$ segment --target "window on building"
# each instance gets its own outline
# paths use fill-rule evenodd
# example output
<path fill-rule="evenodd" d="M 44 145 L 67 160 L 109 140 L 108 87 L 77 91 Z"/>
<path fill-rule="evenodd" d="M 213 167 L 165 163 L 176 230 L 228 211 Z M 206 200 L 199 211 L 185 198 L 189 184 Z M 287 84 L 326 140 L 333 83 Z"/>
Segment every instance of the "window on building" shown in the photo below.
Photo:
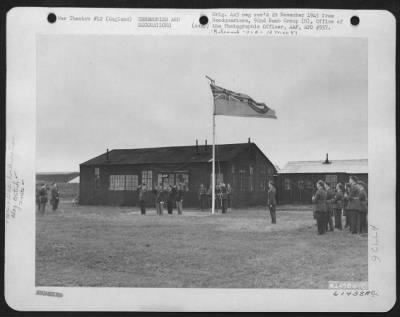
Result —
<path fill-rule="evenodd" d="M 266 174 L 266 170 L 267 170 L 265 166 L 263 166 L 260 168 L 259 179 L 259 188 L 261 191 L 265 191 L 266 189 L 266 181 L 267 179 Z"/>
<path fill-rule="evenodd" d="M 129 191 L 134 191 L 138 189 L 138 175 L 126 175 L 125 180 L 125 189 Z"/>
<path fill-rule="evenodd" d="M 313 189 L 313 185 L 312 181 L 308 180 L 305 182 L 305 185 L 306 189 L 312 190 Z"/>
<path fill-rule="evenodd" d="M 116 191 L 125 190 L 125 175 L 110 175 L 110 184 L 109 189 L 112 190 Z"/>
<path fill-rule="evenodd" d="M 325 182 L 332 188 L 330 189 L 334 189 L 336 187 L 337 183 L 337 175 L 326 175 L 325 180 Z"/>
<path fill-rule="evenodd" d="M 249 166 L 249 192 L 254 191 L 254 168 L 253 166 Z"/>
<path fill-rule="evenodd" d="M 100 187 L 100 168 L 96 167 L 95 169 L 94 167 L 94 187 L 95 189 L 99 189 Z"/>
<path fill-rule="evenodd" d="M 239 190 L 242 192 L 246 191 L 247 187 L 246 176 L 246 170 L 239 170 Z"/>
<path fill-rule="evenodd" d="M 146 186 L 147 190 L 152 190 L 152 171 L 150 170 L 145 170 L 143 171 L 142 172 L 142 184 L 144 183 Z"/>
<path fill-rule="evenodd" d="M 184 190 L 187 191 L 189 190 L 189 173 L 187 172 L 175 172 L 171 173 L 167 172 L 169 173 L 159 173 L 157 176 L 158 183 L 156 184 L 161 184 L 163 190 L 167 190 L 169 186 L 169 185 L 174 186 L 174 185 L 183 184 L 184 186 Z"/>
<path fill-rule="evenodd" d="M 172 174 L 172 173 L 168 175 L 168 181 L 169 185 L 175 186 L 173 185 L 177 184 L 175 182 L 175 174 Z"/>
<path fill-rule="evenodd" d="M 283 186 L 284 190 L 291 190 L 291 182 L 289 178 L 285 178 L 284 181 L 284 182 Z"/>
<path fill-rule="evenodd" d="M 304 181 L 303 180 L 299 180 L 298 179 L 297 184 L 298 189 L 303 190 L 304 188 Z"/>
<path fill-rule="evenodd" d="M 176 179 L 177 183 L 182 185 L 184 186 L 184 190 L 187 191 L 189 190 L 189 174 L 187 173 L 177 173 L 176 175 Z"/>

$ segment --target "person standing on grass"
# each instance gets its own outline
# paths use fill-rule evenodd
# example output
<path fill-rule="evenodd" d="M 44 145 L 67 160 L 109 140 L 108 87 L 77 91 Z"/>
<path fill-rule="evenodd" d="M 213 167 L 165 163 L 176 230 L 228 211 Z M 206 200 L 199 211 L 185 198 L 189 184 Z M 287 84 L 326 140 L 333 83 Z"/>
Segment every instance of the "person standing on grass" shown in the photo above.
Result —
<path fill-rule="evenodd" d="M 268 184 L 269 188 L 267 198 L 267 203 L 270 211 L 271 219 L 272 224 L 276 224 L 276 189 L 274 184 L 271 180 Z"/>
<path fill-rule="evenodd" d="M 175 186 L 169 185 L 168 193 L 167 208 L 168 214 L 172 214 L 173 212 L 174 205 L 176 197 L 176 190 Z"/>
<path fill-rule="evenodd" d="M 325 183 L 324 182 L 324 187 L 327 195 L 326 200 L 327 208 L 326 229 L 328 232 L 328 225 L 329 227 L 329 231 L 334 231 L 333 222 L 333 206 L 334 194 L 330 188 L 329 184 Z"/>
<path fill-rule="evenodd" d="M 53 185 L 51 189 L 51 198 L 50 202 L 52 206 L 52 210 L 55 211 L 57 210 L 59 203 L 59 191 L 56 183 L 51 184 Z"/>
<path fill-rule="evenodd" d="M 146 214 L 146 186 L 144 182 L 138 189 L 139 202 L 140 204 L 141 214 L 144 215 Z"/>
<path fill-rule="evenodd" d="M 227 185 L 226 191 L 227 193 L 227 208 L 228 212 L 230 212 L 232 207 L 232 196 L 233 190 L 229 182 Z"/>
<path fill-rule="evenodd" d="M 211 186 L 210 186 L 207 191 L 207 205 L 208 209 L 211 209 L 212 207 L 212 203 L 211 205 L 212 199 L 212 193 Z"/>
<path fill-rule="evenodd" d="M 318 234 L 320 235 L 325 234 L 326 230 L 326 216 L 327 212 L 326 199 L 327 194 L 324 189 L 324 182 L 321 180 L 319 180 L 316 185 L 317 186 L 317 190 L 315 194 L 312 198 L 312 200 L 315 205 L 314 209 L 317 222 Z"/>
<path fill-rule="evenodd" d="M 360 223 L 360 213 L 361 207 L 359 197 L 360 193 L 360 189 L 357 183 L 358 183 L 358 178 L 355 176 L 350 176 L 350 188 L 348 196 L 349 203 L 348 204 L 348 211 L 350 211 L 350 229 L 352 234 L 356 234 L 359 233 Z"/>
<path fill-rule="evenodd" d="M 162 208 L 161 203 L 162 199 L 161 194 L 162 196 L 161 185 L 155 185 L 153 192 L 153 193 L 155 196 L 155 203 L 156 211 L 157 215 L 162 215 Z"/>
<path fill-rule="evenodd" d="M 344 228 L 349 228 L 350 226 L 350 212 L 348 209 L 348 205 L 349 201 L 348 197 L 350 188 L 351 187 L 349 183 L 346 183 L 344 188 L 344 208 L 345 224 Z"/>
<path fill-rule="evenodd" d="M 39 213 L 42 217 L 45 213 L 46 209 L 46 205 L 48 201 L 48 189 L 46 185 L 44 184 L 43 184 L 39 191 Z"/>
<path fill-rule="evenodd" d="M 221 205 L 221 210 L 222 214 L 225 214 L 227 210 L 227 189 L 224 183 L 222 183 L 220 187 Z"/>
<path fill-rule="evenodd" d="M 182 184 L 178 184 L 177 189 L 176 199 L 176 203 L 177 207 L 178 215 L 182 215 L 183 211 L 183 204 L 184 186 Z"/>
<path fill-rule="evenodd" d="M 361 181 L 358 183 L 360 190 L 359 198 L 360 202 L 360 226 L 359 231 L 361 234 L 366 233 L 368 233 L 368 222 L 367 218 L 368 214 L 368 202 L 367 187 L 365 183 Z"/>
<path fill-rule="evenodd" d="M 343 186 L 340 182 L 336 187 L 336 192 L 333 201 L 334 205 L 333 206 L 334 210 L 335 224 L 335 228 L 342 230 L 342 213 L 344 198 L 343 194 L 344 188 Z"/>
<path fill-rule="evenodd" d="M 200 184 L 199 190 L 198 193 L 198 198 L 200 202 L 200 207 L 202 211 L 206 208 L 207 202 L 207 191 L 203 184 Z"/>

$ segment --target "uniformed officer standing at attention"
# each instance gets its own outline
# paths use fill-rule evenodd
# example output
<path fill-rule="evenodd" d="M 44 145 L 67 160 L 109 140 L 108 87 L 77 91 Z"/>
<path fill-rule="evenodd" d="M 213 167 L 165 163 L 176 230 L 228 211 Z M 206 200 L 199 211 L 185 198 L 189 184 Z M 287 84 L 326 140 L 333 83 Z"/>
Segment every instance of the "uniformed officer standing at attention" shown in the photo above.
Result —
<path fill-rule="evenodd" d="M 202 211 L 206 208 L 207 202 L 207 191 L 203 184 L 200 184 L 198 196 L 200 203 L 200 207 Z"/>
<path fill-rule="evenodd" d="M 232 197 L 233 189 L 230 184 L 229 182 L 227 185 L 226 191 L 227 193 L 227 208 L 228 212 L 230 212 L 232 207 Z"/>
<path fill-rule="evenodd" d="M 226 187 L 224 183 L 223 182 L 220 186 L 221 205 L 221 207 L 222 214 L 225 214 L 227 210 L 227 191 Z"/>
<path fill-rule="evenodd" d="M 146 196 L 145 198 L 146 192 L 146 186 L 144 182 L 140 187 L 139 185 L 138 192 L 140 207 L 142 216 L 143 215 L 146 213 Z"/>
<path fill-rule="evenodd" d="M 315 205 L 314 209 L 317 222 L 318 234 L 321 235 L 325 233 L 326 231 L 326 213 L 327 215 L 326 197 L 327 195 L 324 189 L 324 182 L 321 180 L 319 180 L 316 185 L 317 186 L 317 190 L 315 194 L 312 198 L 312 200 Z"/>
<path fill-rule="evenodd" d="M 367 187 L 365 183 L 361 181 L 358 182 L 358 183 L 360 190 L 359 198 L 360 202 L 360 226 L 359 231 L 361 234 L 364 233 L 368 233 L 368 222 L 367 218 L 368 214 L 368 202 Z"/>
<path fill-rule="evenodd" d="M 325 183 L 324 182 L 324 187 L 327 195 L 326 200 L 327 207 L 326 224 L 326 230 L 328 230 L 328 225 L 329 227 L 329 231 L 334 231 L 333 224 L 333 206 L 334 194 L 330 188 L 329 184 Z"/>
<path fill-rule="evenodd" d="M 45 213 L 46 209 L 46 205 L 48 201 L 48 189 L 46 185 L 44 184 L 43 184 L 39 191 L 39 214 L 43 216 Z"/>
<path fill-rule="evenodd" d="M 349 199 L 348 200 L 350 188 L 351 187 L 349 183 L 347 183 L 345 184 L 344 197 L 344 208 L 345 224 L 344 228 L 349 228 L 350 226 L 350 213 L 348 209 Z"/>
<path fill-rule="evenodd" d="M 351 186 L 349 192 L 348 198 L 349 202 L 348 205 L 348 211 L 350 211 L 350 229 L 352 234 L 356 234 L 359 232 L 360 224 L 360 213 L 361 207 L 359 197 L 360 193 L 360 189 L 357 183 L 358 183 L 358 178 L 355 176 L 350 176 L 350 180 L 349 181 Z"/>
<path fill-rule="evenodd" d="M 55 211 L 57 210 L 59 203 L 59 191 L 56 183 L 51 184 L 53 185 L 51 189 L 51 201 L 50 201 L 52 206 L 52 210 Z"/>
<path fill-rule="evenodd" d="M 268 200 L 267 202 L 270 212 L 272 224 L 276 224 L 276 190 L 273 182 L 271 180 L 268 185 L 269 185 L 268 196 Z"/>
<path fill-rule="evenodd" d="M 334 206 L 333 204 L 334 212 L 335 224 L 335 228 L 342 230 L 342 210 L 344 206 L 344 197 L 343 193 L 344 189 L 343 185 L 340 182 L 336 187 L 336 192 L 334 198 Z"/>
<path fill-rule="evenodd" d="M 155 196 L 155 203 L 156 211 L 157 215 L 162 215 L 162 208 L 161 204 L 162 200 L 162 188 L 161 184 L 157 185 L 157 184 L 154 186 L 153 193 Z"/>

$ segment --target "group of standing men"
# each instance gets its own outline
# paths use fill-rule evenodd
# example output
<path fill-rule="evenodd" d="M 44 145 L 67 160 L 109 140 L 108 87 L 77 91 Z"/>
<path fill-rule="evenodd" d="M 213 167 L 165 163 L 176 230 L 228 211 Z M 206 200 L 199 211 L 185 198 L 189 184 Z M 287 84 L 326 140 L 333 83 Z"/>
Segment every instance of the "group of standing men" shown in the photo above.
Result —
<path fill-rule="evenodd" d="M 53 211 L 56 211 L 58 207 L 59 203 L 60 196 L 58 188 L 56 183 L 52 183 L 51 188 L 47 185 L 45 184 L 41 184 L 40 188 L 37 189 L 36 194 L 36 202 L 39 215 L 44 215 L 46 211 L 46 206 L 49 200 L 48 198 L 50 193 L 50 202 Z"/>
<path fill-rule="evenodd" d="M 215 207 L 218 211 L 219 208 L 224 215 L 227 211 L 231 209 L 232 199 L 232 195 L 233 189 L 229 183 L 226 185 L 223 183 L 215 185 Z M 211 187 L 207 189 L 202 183 L 200 185 L 198 192 L 198 198 L 200 202 L 200 207 L 203 212 L 206 209 L 212 209 L 212 191 Z"/>
<path fill-rule="evenodd" d="M 314 217 L 317 223 L 318 234 L 323 234 L 328 231 L 333 231 L 334 227 L 340 230 L 343 230 L 342 221 L 342 213 L 345 217 L 345 228 L 349 228 L 352 234 L 363 233 L 368 233 L 368 204 L 367 187 L 365 183 L 361 181 L 355 176 L 350 176 L 349 182 L 344 186 L 340 183 L 336 185 L 336 192 L 332 191 L 329 185 L 321 180 L 316 183 L 317 190 L 311 201 L 315 204 L 314 213 Z M 333 226 L 333 216 L 335 220 L 335 226 Z"/>
<path fill-rule="evenodd" d="M 184 188 L 184 184 L 172 185 L 168 185 L 165 191 L 161 184 L 155 185 L 153 191 L 148 191 L 144 182 L 143 184 L 138 187 L 138 193 L 141 213 L 142 215 L 146 214 L 146 205 L 149 198 L 149 194 L 152 194 L 155 202 L 156 211 L 158 215 L 163 215 L 164 208 L 166 204 L 168 214 L 172 214 L 175 207 L 177 207 L 178 215 L 182 215 L 183 211 L 183 202 Z"/>

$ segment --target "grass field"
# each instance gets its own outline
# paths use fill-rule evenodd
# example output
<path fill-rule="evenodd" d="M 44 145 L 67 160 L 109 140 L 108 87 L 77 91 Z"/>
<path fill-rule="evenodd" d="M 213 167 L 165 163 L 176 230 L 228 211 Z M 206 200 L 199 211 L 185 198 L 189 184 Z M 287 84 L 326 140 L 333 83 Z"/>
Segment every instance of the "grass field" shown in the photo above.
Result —
<path fill-rule="evenodd" d="M 312 213 L 309 208 L 290 206 L 279 207 L 277 211 L 277 225 L 270 224 L 269 214 L 262 208 L 235 210 L 225 215 L 189 210 L 185 211 L 184 216 L 172 215 L 156 216 L 154 210 L 149 210 L 147 216 L 141 216 L 137 208 L 99 207 L 89 206 L 73 207 L 71 203 L 62 202 L 56 214 L 48 211 L 45 217 L 37 217 L 36 260 L 36 285 L 41 286 L 153 287 L 250 288 L 327 288 L 328 280 L 349 281 L 367 281 L 367 238 L 338 231 L 319 236 L 312 218 Z"/>

